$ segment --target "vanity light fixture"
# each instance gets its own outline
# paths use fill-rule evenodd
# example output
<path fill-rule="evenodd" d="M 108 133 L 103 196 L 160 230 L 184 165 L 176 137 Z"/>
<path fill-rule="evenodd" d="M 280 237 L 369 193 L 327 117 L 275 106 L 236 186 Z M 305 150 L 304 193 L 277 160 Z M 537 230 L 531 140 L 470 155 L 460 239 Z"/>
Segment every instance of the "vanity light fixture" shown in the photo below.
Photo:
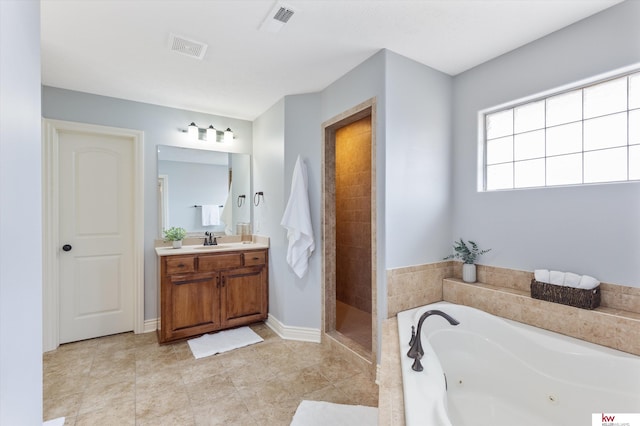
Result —
<path fill-rule="evenodd" d="M 200 128 L 193 122 L 191 122 L 186 130 L 182 129 L 178 129 L 180 132 L 187 133 L 190 140 L 195 141 L 201 140 L 206 141 L 223 143 L 229 143 L 233 141 L 234 137 L 233 131 L 229 128 L 224 131 L 217 130 L 212 124 L 207 128 Z"/>

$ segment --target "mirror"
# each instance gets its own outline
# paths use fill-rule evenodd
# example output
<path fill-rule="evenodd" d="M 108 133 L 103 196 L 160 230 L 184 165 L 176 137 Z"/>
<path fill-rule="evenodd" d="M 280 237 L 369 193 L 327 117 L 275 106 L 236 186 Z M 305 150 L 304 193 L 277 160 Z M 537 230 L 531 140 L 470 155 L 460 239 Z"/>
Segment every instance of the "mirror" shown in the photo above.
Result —
<path fill-rule="evenodd" d="M 251 177 L 250 155 L 159 145 L 157 149 L 159 237 L 163 236 L 162 231 L 173 226 L 185 228 L 189 233 L 202 234 L 206 231 L 230 235 L 236 233 L 236 223 L 251 223 L 250 181 Z"/>

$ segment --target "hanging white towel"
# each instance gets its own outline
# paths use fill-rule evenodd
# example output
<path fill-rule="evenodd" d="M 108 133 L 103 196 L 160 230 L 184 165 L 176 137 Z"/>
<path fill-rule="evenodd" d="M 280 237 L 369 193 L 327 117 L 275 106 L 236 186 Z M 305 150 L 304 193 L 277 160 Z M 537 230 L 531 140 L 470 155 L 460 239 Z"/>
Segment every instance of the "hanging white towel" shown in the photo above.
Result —
<path fill-rule="evenodd" d="M 287 262 L 300 279 L 304 276 L 308 268 L 308 260 L 315 248 L 308 196 L 308 178 L 306 165 L 298 155 L 292 178 L 291 192 L 281 223 L 287 230 L 288 245 L 287 258 Z"/>
<path fill-rule="evenodd" d="M 201 209 L 202 219 L 202 226 L 211 226 L 220 224 L 220 214 L 218 205 L 202 205 Z"/>
<path fill-rule="evenodd" d="M 233 233 L 232 213 L 233 207 L 231 202 L 233 193 L 232 188 L 232 184 L 230 184 L 228 193 L 221 215 L 220 220 L 224 223 L 225 227 L 225 234 L 230 235 Z"/>

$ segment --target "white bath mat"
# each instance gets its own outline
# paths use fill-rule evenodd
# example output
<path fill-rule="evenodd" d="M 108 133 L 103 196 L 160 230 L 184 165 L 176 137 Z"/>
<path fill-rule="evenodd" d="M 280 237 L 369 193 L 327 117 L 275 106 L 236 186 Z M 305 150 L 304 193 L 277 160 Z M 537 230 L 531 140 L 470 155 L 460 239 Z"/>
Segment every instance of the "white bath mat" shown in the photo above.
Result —
<path fill-rule="evenodd" d="M 206 334 L 198 338 L 187 340 L 193 355 L 197 359 L 243 347 L 264 341 L 263 339 L 248 327 L 243 327 L 239 328 L 210 334 Z"/>
<path fill-rule="evenodd" d="M 338 404 L 320 401 L 312 401 L 304 400 L 299 405 L 292 419 L 291 426 L 378 426 L 378 409 L 374 407 Z"/>

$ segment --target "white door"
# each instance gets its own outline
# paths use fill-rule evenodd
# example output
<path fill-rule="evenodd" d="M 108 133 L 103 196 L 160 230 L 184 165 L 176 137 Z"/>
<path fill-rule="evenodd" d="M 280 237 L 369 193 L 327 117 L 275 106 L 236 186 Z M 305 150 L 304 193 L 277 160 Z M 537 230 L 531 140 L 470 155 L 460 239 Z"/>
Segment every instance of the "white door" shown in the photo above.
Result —
<path fill-rule="evenodd" d="M 134 168 L 135 148 L 130 137 L 77 131 L 60 131 L 58 135 L 59 150 L 58 165 L 59 193 L 58 198 L 59 246 L 59 343 L 69 342 L 134 330 L 134 297 L 135 293 L 134 250 Z"/>

